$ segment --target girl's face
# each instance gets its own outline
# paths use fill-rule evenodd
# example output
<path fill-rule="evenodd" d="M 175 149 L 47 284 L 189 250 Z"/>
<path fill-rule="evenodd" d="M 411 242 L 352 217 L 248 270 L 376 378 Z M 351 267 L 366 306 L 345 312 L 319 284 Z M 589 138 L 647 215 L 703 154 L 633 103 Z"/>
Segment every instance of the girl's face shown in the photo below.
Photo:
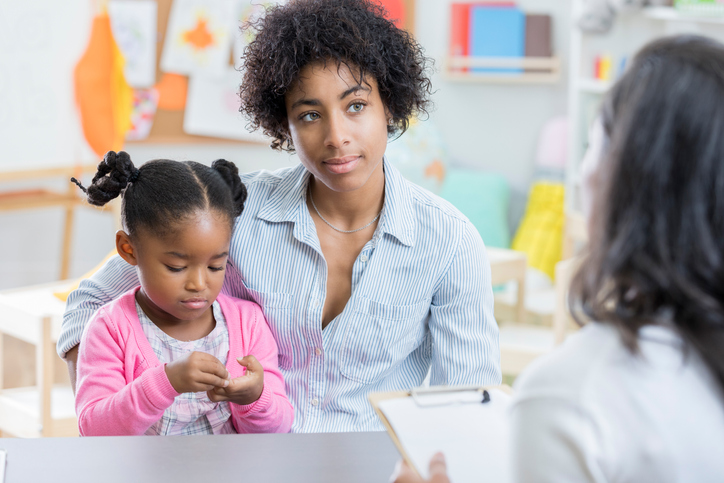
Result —
<path fill-rule="evenodd" d="M 141 287 L 138 298 L 139 303 L 149 317 L 157 324 L 175 324 L 209 320 L 211 305 L 217 297 L 223 284 L 231 234 L 231 228 L 227 217 L 215 212 L 203 211 L 194 214 L 186 220 L 179 222 L 172 234 L 161 238 L 142 230 L 131 243 L 135 263 L 124 256 L 130 263 L 137 265 Z M 119 244 L 119 253 L 126 248 Z"/>
<path fill-rule="evenodd" d="M 295 149 L 303 165 L 319 180 L 331 190 L 339 192 L 353 191 L 362 187 L 373 177 L 383 182 L 382 160 L 387 144 L 387 132 L 388 114 L 380 96 L 376 80 L 369 77 L 360 85 L 347 66 L 331 63 L 325 67 L 322 63 L 313 63 L 304 67 L 300 72 L 298 81 L 290 88 L 285 97 L 288 125 Z"/>

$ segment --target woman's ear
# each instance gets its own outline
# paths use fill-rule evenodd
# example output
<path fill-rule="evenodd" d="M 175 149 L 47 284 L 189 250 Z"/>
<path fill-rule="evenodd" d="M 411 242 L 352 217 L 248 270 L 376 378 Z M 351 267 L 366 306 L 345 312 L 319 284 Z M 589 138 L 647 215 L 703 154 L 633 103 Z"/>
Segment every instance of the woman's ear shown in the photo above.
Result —
<path fill-rule="evenodd" d="M 118 253 L 125 261 L 131 265 L 137 265 L 138 263 L 134 246 L 128 234 L 124 230 L 120 230 L 116 232 L 116 248 Z"/>

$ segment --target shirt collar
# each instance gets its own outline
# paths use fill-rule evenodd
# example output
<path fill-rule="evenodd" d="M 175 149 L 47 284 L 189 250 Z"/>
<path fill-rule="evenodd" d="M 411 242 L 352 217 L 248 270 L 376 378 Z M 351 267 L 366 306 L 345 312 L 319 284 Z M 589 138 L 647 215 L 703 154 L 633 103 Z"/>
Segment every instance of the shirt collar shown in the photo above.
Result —
<path fill-rule="evenodd" d="M 414 246 L 415 221 L 413 207 L 413 198 L 408 182 L 396 168 L 384 157 L 383 162 L 385 177 L 385 200 L 378 230 L 379 235 L 388 233 L 405 245 Z M 297 166 L 292 168 L 272 192 L 257 216 L 269 222 L 292 222 L 300 225 L 305 220 L 304 216 L 308 211 L 306 207 L 306 194 L 309 181 L 311 175 L 301 163 Z"/>

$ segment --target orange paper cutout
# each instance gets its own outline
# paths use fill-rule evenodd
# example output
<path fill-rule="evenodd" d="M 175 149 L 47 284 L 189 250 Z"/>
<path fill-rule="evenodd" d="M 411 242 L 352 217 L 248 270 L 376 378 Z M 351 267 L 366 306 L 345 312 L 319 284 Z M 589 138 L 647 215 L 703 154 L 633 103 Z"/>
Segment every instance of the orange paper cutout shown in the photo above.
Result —
<path fill-rule="evenodd" d="M 173 111 L 180 111 L 185 108 L 188 86 L 188 81 L 186 77 L 178 74 L 168 73 L 164 73 L 161 79 L 155 87 L 159 93 L 158 109 Z"/>
<path fill-rule="evenodd" d="M 185 31 L 183 33 L 183 41 L 197 50 L 202 50 L 214 44 L 214 38 L 207 28 L 207 19 L 201 17 L 197 19 L 197 23 L 194 29 Z"/>
<path fill-rule="evenodd" d="M 122 149 L 125 135 L 130 127 L 130 119 L 132 99 L 132 90 L 126 81 L 123 73 L 124 59 L 112 35 L 109 16 L 106 12 L 94 18 L 88 46 L 75 68 L 74 74 L 75 94 L 82 128 L 88 144 L 100 158 L 108 151 Z"/>

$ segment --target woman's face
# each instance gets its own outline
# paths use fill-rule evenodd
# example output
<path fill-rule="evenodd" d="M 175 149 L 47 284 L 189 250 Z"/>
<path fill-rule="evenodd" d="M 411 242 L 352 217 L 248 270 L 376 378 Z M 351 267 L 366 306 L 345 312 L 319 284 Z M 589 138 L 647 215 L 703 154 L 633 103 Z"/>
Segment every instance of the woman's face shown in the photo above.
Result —
<path fill-rule="evenodd" d="M 302 163 L 315 177 L 331 190 L 338 192 L 350 192 L 365 186 L 371 178 L 383 181 L 382 160 L 386 148 L 388 115 L 379 93 L 376 79 L 368 77 L 360 84 L 346 65 L 326 64 L 318 63 L 309 64 L 300 71 L 298 81 L 290 88 L 285 97 L 288 127 L 296 151 Z"/>

